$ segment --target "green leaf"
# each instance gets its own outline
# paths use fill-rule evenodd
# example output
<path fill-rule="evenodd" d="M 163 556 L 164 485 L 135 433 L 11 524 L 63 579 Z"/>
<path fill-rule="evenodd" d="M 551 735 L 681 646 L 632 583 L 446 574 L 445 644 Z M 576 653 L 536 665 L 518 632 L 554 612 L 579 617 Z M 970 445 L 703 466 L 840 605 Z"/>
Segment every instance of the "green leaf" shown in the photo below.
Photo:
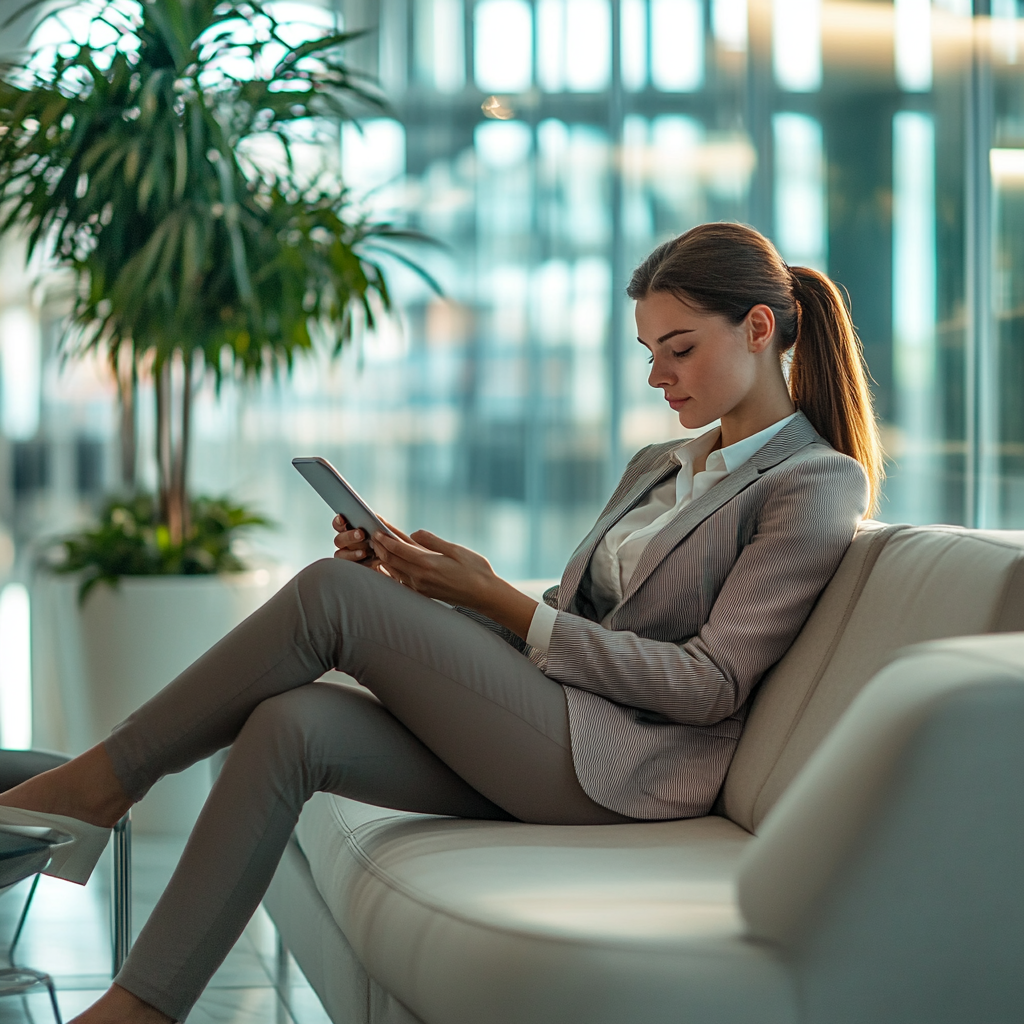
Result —
<path fill-rule="evenodd" d="M 240 376 L 290 370 L 296 354 L 312 349 L 314 336 L 331 339 L 336 353 L 351 337 L 351 309 L 389 309 L 391 299 L 381 257 L 412 266 L 435 291 L 439 284 L 410 254 L 425 238 L 390 224 L 370 222 L 353 209 L 343 183 L 330 181 L 310 188 L 292 161 L 292 128 L 298 119 L 331 125 L 356 105 L 386 109 L 373 81 L 348 66 L 343 52 L 360 33 L 329 33 L 292 47 L 280 40 L 282 55 L 266 79 L 238 82 L 217 72 L 217 62 L 238 44 L 230 38 L 239 22 L 269 15 L 258 0 L 146 0 L 135 6 L 101 6 L 102 17 L 139 37 L 140 46 L 127 52 L 105 51 L 101 61 L 89 46 L 68 47 L 49 69 L 32 73 L 10 61 L 0 68 L 0 228 L 24 231 L 30 256 L 39 248 L 76 276 L 75 301 L 60 350 L 66 358 L 104 345 L 108 353 L 127 345 L 137 360 L 199 350 L 218 380 L 223 360 Z M 238 153 L 247 141 L 270 131 L 282 144 L 286 169 L 280 174 L 249 174 Z M 41 2 L 25 5 L 53 18 L 55 11 Z M 247 47 L 256 56 L 265 43 Z"/>
<path fill-rule="evenodd" d="M 159 522 L 158 503 L 151 495 L 140 494 L 130 499 L 109 501 L 95 527 L 56 539 L 41 562 L 50 571 L 63 574 L 81 574 L 82 580 L 78 599 L 84 602 L 92 588 L 100 582 L 115 586 L 123 576 L 205 575 L 246 571 L 247 565 L 232 551 L 236 541 L 254 528 L 269 528 L 275 525 L 266 517 L 230 499 L 221 497 L 198 497 L 190 503 L 192 529 L 180 545 L 172 545 L 167 527 Z"/>

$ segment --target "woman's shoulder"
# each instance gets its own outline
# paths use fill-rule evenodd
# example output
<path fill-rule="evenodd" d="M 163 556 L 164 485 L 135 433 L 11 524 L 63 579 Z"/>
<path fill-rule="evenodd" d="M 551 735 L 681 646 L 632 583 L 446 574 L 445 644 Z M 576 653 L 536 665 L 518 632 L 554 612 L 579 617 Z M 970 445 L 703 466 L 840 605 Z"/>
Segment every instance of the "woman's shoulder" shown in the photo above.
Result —
<path fill-rule="evenodd" d="M 869 497 L 869 478 L 863 466 L 853 458 L 836 450 L 825 440 L 819 439 L 794 452 L 787 458 L 759 474 L 765 487 L 765 501 L 771 500 L 770 495 L 786 502 L 790 497 L 817 504 L 823 503 L 841 518 L 848 510 L 861 518 L 867 508 Z"/>
<path fill-rule="evenodd" d="M 781 471 L 796 471 L 799 466 L 803 472 L 815 470 L 854 477 L 867 477 L 863 466 L 853 458 L 837 450 L 825 438 L 817 437 L 815 440 L 793 452 L 790 456 L 771 468 Z"/>

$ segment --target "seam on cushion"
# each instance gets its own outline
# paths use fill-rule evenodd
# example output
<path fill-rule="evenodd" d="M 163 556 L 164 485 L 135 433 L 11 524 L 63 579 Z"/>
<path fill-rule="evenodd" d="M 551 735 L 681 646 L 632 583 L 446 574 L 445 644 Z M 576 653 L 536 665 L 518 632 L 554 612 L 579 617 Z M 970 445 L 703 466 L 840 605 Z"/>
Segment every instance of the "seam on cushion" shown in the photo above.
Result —
<path fill-rule="evenodd" d="M 480 928 L 499 934 L 510 934 L 535 940 L 539 939 L 566 945 L 579 946 L 588 944 L 612 949 L 635 948 L 631 946 L 624 946 L 610 939 L 589 938 L 582 940 L 556 934 L 540 933 L 521 927 L 489 924 L 434 902 L 419 890 L 414 889 L 377 864 L 362 847 L 357 836 L 357 830 L 350 828 L 342 813 L 332 801 L 332 811 L 341 826 L 346 843 L 353 852 L 360 864 L 376 878 L 413 902 L 428 910 L 473 927 Z M 737 919 L 740 927 L 735 934 L 737 938 L 745 938 L 747 934 L 746 925 L 739 908 L 734 886 L 734 897 L 730 904 L 737 910 Z M 370 832 L 374 831 L 374 823 L 368 823 L 358 828 Z"/>
<path fill-rule="evenodd" d="M 808 705 L 830 664 L 854 609 L 860 598 L 867 581 L 882 551 L 896 534 L 903 532 L 908 527 L 897 525 L 887 530 L 878 530 L 874 537 L 872 545 L 865 558 L 842 615 L 840 626 L 835 630 L 811 683 L 808 687 L 798 709 L 791 721 L 769 771 L 765 773 L 752 805 L 752 824 L 756 830 L 756 821 L 761 797 L 779 762 Z"/>
<path fill-rule="evenodd" d="M 981 531 L 974 531 L 968 528 L 942 525 L 917 527 L 904 524 L 900 526 L 900 531 L 912 531 L 916 533 L 943 534 L 954 538 L 982 543 L 1003 549 L 1020 552 L 1024 551 L 1023 545 L 1004 541 L 995 536 L 983 535 Z M 1023 533 L 1024 531 L 1005 531 Z"/>

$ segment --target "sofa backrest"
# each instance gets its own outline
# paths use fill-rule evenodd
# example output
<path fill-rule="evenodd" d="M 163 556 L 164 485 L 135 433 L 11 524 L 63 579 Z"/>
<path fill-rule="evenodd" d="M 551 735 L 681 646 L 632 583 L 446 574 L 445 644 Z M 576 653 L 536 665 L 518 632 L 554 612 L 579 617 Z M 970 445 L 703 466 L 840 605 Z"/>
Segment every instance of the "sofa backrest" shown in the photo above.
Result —
<path fill-rule="evenodd" d="M 1024 532 L 967 530 L 955 527 L 910 527 L 865 523 L 794 644 L 759 687 L 716 809 L 752 833 L 863 686 L 901 648 L 921 641 L 974 634 L 1024 630 Z"/>

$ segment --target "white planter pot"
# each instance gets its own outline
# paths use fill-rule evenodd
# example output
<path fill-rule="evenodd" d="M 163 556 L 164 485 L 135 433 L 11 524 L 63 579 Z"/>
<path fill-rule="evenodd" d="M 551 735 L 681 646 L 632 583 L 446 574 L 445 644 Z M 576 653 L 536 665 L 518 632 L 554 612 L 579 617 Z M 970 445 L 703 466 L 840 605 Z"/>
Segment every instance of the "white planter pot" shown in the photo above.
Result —
<path fill-rule="evenodd" d="M 33 745 L 77 754 L 105 738 L 113 728 L 276 592 L 283 581 L 283 573 L 264 569 L 246 573 L 217 576 L 127 577 L 114 589 L 102 583 L 94 587 L 83 606 L 78 605 L 78 578 L 41 572 L 32 587 Z M 133 811 L 133 827 L 143 833 L 188 834 L 211 786 L 208 766 L 204 762 L 160 781 Z"/>

